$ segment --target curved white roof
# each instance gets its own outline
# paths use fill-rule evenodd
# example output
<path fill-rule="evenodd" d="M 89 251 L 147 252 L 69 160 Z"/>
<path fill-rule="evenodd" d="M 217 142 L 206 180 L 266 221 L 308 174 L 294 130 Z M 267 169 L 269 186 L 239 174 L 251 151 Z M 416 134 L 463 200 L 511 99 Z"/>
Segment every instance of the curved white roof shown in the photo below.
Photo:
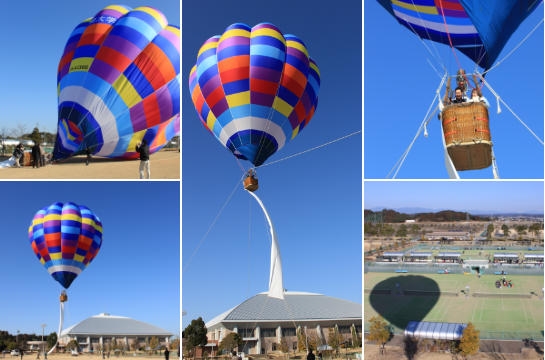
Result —
<path fill-rule="evenodd" d="M 449 340 L 459 340 L 462 336 L 464 330 L 468 325 L 464 323 L 452 323 L 436 322 L 414 321 L 410 321 L 405 330 L 405 335 L 430 339 Z"/>
<path fill-rule="evenodd" d="M 165 330 L 150 324 L 146 323 L 126 317 L 110 315 L 110 314 L 103 313 L 88 318 L 62 331 L 60 336 L 84 336 L 102 335 L 115 336 L 171 336 L 174 335 Z"/>
<path fill-rule="evenodd" d="M 240 304 L 209 321 L 205 326 L 209 329 L 220 323 L 237 323 L 260 322 L 304 322 L 309 321 L 314 322 L 348 320 L 355 321 L 362 321 L 362 305 L 357 303 L 352 302 L 319 294 L 303 292 L 284 292 L 284 299 L 273 298 L 264 293 L 258 294 L 248 299 Z"/>

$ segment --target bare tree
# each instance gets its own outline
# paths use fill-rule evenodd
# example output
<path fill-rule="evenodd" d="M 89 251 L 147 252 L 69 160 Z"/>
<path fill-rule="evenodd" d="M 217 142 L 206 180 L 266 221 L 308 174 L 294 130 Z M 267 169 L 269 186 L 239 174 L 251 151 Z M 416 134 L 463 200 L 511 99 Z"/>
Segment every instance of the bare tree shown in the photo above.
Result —
<path fill-rule="evenodd" d="M 27 125 L 22 123 L 18 123 L 14 129 L 11 129 L 11 135 L 16 138 L 19 139 L 21 139 L 24 135 L 28 133 L 28 127 Z"/>

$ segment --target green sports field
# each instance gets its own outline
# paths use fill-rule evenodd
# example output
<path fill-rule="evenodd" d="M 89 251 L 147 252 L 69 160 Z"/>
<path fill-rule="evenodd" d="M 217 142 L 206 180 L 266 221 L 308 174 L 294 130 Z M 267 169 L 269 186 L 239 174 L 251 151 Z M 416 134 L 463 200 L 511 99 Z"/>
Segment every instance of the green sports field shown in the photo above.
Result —
<path fill-rule="evenodd" d="M 369 272 L 364 275 L 364 322 L 367 329 L 370 317 L 380 314 L 393 326 L 396 333 L 402 333 L 407 323 L 412 320 L 463 323 L 472 322 L 481 333 L 481 338 L 506 339 L 514 339 L 533 338 L 534 340 L 543 339 L 544 321 L 544 303 L 542 297 L 544 276 L 522 275 L 505 277 L 512 280 L 513 287 L 495 288 L 495 282 L 502 276 L 484 275 L 479 278 L 475 275 L 465 274 L 417 274 L 375 273 Z"/>

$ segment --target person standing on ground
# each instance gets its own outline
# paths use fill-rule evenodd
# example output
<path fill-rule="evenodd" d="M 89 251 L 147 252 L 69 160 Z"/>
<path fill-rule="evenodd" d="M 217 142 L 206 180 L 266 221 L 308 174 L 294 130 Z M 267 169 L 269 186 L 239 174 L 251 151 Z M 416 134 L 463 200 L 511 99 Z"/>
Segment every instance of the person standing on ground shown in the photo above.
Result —
<path fill-rule="evenodd" d="M 140 165 L 139 167 L 140 179 L 144 179 L 146 174 L 147 175 L 147 179 L 150 179 L 150 173 L 149 150 L 149 145 L 148 145 L 146 140 L 144 139 L 143 138 L 142 142 L 137 144 L 136 149 L 140 156 Z"/>
<path fill-rule="evenodd" d="M 15 161 L 15 167 L 21 167 L 20 160 L 23 157 L 24 153 L 24 148 L 22 144 L 18 144 L 15 148 L 13 153 L 13 157 Z"/>
<path fill-rule="evenodd" d="M 43 167 L 45 166 L 45 151 L 42 145 L 41 144 L 39 145 L 40 151 L 40 166 Z"/>
<path fill-rule="evenodd" d="M 40 145 L 37 143 L 35 143 L 32 148 L 31 151 L 33 163 L 33 168 L 39 168 L 41 164 L 41 152 Z"/>
<path fill-rule="evenodd" d="M 88 146 L 87 148 L 86 146 L 86 166 L 88 166 L 90 162 L 92 157 L 91 156 L 91 151 Z"/>
<path fill-rule="evenodd" d="M 169 346 L 165 347 L 164 356 L 165 356 L 165 360 L 169 360 L 169 351 L 168 347 Z"/>

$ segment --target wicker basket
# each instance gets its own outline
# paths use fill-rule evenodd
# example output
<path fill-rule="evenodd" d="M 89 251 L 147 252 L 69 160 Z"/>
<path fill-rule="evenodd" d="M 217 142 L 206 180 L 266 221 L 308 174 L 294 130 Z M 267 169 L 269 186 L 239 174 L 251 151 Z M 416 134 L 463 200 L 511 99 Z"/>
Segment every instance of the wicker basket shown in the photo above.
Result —
<path fill-rule="evenodd" d="M 258 188 L 258 179 L 252 176 L 247 176 L 244 180 L 244 188 L 249 191 L 253 192 L 257 190 Z"/>
<path fill-rule="evenodd" d="M 444 109 L 441 116 L 446 147 L 455 167 L 459 171 L 480 169 L 488 167 L 492 164 L 492 145 L 489 125 L 488 110 L 484 104 L 480 103 L 464 103 L 450 105 Z"/>

